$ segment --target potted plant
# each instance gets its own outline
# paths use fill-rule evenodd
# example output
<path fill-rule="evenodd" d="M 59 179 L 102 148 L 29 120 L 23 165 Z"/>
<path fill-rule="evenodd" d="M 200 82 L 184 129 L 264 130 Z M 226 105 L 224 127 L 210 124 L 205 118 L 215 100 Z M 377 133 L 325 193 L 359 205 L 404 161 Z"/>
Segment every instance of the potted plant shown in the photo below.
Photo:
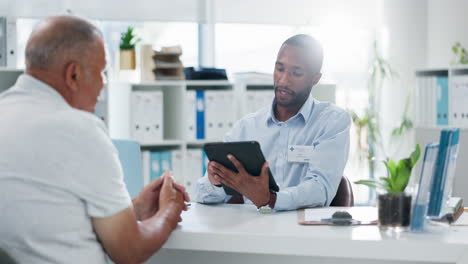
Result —
<path fill-rule="evenodd" d="M 134 29 L 132 27 L 128 27 L 127 31 L 122 33 L 121 32 L 120 51 L 120 69 L 128 69 L 132 70 L 135 69 L 136 65 L 136 61 L 135 46 L 141 39 L 136 37 L 134 33 Z"/>
<path fill-rule="evenodd" d="M 421 151 L 418 143 L 415 149 L 408 158 L 403 159 L 397 162 L 390 160 L 384 162 L 388 173 L 388 177 L 382 177 L 378 180 L 361 180 L 354 183 L 358 184 L 362 184 L 372 188 L 380 189 L 384 190 L 384 193 L 378 196 L 378 212 L 379 224 L 382 228 L 395 227 L 406 227 L 410 225 L 411 203 L 411 196 L 404 192 L 410 178 L 412 170 L 420 158 Z"/>

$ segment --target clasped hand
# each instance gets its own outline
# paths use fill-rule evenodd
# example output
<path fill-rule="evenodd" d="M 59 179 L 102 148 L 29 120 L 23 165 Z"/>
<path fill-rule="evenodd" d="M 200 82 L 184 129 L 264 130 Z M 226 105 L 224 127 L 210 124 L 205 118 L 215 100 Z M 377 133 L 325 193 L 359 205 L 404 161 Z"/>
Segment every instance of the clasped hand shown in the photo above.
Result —
<path fill-rule="evenodd" d="M 133 199 L 134 212 L 139 220 L 142 221 L 154 216 L 162 207 L 172 207 L 179 215 L 181 210 L 187 210 L 187 207 L 184 202 L 189 202 L 190 200 L 189 196 L 184 187 L 174 182 L 170 172 L 167 172 L 143 188 L 137 197 Z M 180 216 L 178 221 L 181 221 Z"/>

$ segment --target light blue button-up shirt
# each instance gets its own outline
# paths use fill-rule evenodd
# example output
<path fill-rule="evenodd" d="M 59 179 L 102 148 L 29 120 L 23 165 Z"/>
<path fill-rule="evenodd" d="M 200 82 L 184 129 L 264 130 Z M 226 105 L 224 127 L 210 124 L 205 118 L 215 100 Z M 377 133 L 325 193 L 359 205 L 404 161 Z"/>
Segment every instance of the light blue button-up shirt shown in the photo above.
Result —
<path fill-rule="evenodd" d="M 313 207 L 328 206 L 334 198 L 347 161 L 349 149 L 349 140 L 350 118 L 347 112 L 329 103 L 323 103 L 309 97 L 297 114 L 285 122 L 281 122 L 276 119 L 272 106 L 265 107 L 254 113 L 248 115 L 237 122 L 233 128 L 225 137 L 225 142 L 238 141 L 250 141 L 254 140 L 259 142 L 263 153 L 270 166 L 271 171 L 280 189 L 277 195 L 275 210 L 292 210 L 303 207 Z M 195 190 L 195 201 L 202 203 L 220 203 L 226 201 L 231 197 L 225 193 L 223 188 L 214 186 L 210 183 L 207 174 L 198 180 Z M 288 148 L 295 145 L 312 147 L 309 157 L 310 162 L 288 162 Z M 248 199 L 244 198 L 247 203 L 252 203 Z"/>

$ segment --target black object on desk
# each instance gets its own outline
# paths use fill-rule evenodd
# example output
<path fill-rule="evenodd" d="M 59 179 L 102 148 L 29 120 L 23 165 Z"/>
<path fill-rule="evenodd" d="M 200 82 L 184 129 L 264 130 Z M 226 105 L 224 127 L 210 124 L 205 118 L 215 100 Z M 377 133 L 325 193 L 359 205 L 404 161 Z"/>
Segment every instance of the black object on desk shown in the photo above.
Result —
<path fill-rule="evenodd" d="M 186 80 L 228 80 L 227 76 L 226 71 L 225 69 L 211 68 L 199 68 L 197 69 L 193 67 L 186 67 L 185 69 L 184 67 L 184 72 Z"/>
<path fill-rule="evenodd" d="M 265 163 L 265 159 L 260 147 L 260 144 L 256 141 L 243 141 L 241 142 L 230 142 L 208 143 L 204 145 L 204 150 L 210 161 L 214 161 L 233 171 L 238 172 L 234 165 L 227 157 L 228 154 L 233 155 L 244 167 L 247 172 L 253 176 L 259 176 L 263 165 Z M 268 167 L 269 179 L 269 187 L 271 191 L 278 192 L 280 187 L 277 185 L 269 168 Z M 227 195 L 242 195 L 235 190 L 225 185 L 222 185 Z"/>

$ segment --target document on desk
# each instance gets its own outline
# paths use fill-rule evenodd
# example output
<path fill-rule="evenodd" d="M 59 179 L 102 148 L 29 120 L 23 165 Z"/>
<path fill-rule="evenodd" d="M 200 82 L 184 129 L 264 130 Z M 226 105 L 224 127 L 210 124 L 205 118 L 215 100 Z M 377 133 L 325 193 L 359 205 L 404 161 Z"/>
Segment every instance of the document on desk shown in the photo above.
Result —
<path fill-rule="evenodd" d="M 377 207 L 361 206 L 355 207 L 332 207 L 310 208 L 302 209 L 298 211 L 298 223 L 304 225 L 329 225 L 333 224 L 329 220 L 331 219 L 333 214 L 338 211 L 344 212 L 348 212 L 351 216 L 353 221 L 353 225 L 373 225 L 377 224 L 378 214 Z"/>

